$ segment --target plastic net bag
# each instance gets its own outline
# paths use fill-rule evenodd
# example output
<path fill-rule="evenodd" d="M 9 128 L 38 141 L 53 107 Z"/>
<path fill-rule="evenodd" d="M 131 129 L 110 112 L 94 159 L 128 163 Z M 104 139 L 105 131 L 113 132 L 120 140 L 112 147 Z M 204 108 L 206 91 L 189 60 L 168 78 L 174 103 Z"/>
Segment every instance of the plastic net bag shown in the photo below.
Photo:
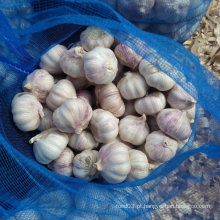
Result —
<path fill-rule="evenodd" d="M 99 1 L 91 0 L 51 1 L 14 1 L 0 2 L 0 44 L 1 48 L 0 53 L 0 150 L 0 213 L 1 219 L 25 220 L 30 219 L 115 219 L 175 219 L 181 218 L 198 219 L 204 218 L 219 219 L 219 198 L 215 194 L 219 189 L 220 155 L 220 96 L 219 91 L 220 83 L 209 71 L 199 64 L 199 60 L 178 43 L 162 36 L 141 31 L 109 7 Z M 78 40 L 80 31 L 86 26 L 90 25 L 100 27 L 131 48 L 159 69 L 171 77 L 197 100 L 196 118 L 193 127 L 193 131 L 188 141 L 175 157 L 160 166 L 143 179 L 114 185 L 95 182 L 87 182 L 79 179 L 62 176 L 52 172 L 35 161 L 32 148 L 27 142 L 36 132 L 23 133 L 16 128 L 13 122 L 11 112 L 11 101 L 15 94 L 21 91 L 22 83 L 26 76 L 38 66 L 40 56 L 44 53 L 53 45 L 59 43 L 67 45 Z M 204 209 L 198 205 L 207 205 Z"/>

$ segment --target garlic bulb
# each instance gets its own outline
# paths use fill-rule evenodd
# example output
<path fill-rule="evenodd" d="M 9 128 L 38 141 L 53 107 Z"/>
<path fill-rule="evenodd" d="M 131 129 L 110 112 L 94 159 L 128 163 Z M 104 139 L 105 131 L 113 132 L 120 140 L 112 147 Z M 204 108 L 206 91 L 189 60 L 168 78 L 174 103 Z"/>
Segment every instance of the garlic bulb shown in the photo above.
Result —
<path fill-rule="evenodd" d="M 67 176 L 72 176 L 73 172 L 73 162 L 74 154 L 67 146 L 63 151 L 58 158 L 49 164 L 48 165 L 49 168 L 55 172 L 62 175 Z"/>
<path fill-rule="evenodd" d="M 50 128 L 55 127 L 53 123 L 52 117 L 53 113 L 51 110 L 46 107 L 43 107 L 43 111 L 44 115 L 41 119 L 40 124 L 38 127 L 38 131 L 39 130 L 41 131 L 46 130 Z"/>
<path fill-rule="evenodd" d="M 73 134 L 70 136 L 69 145 L 71 148 L 78 151 L 89 150 L 96 148 L 98 146 L 98 142 L 96 142 L 96 141 L 90 132 L 84 131 L 83 131 L 79 134 Z"/>
<path fill-rule="evenodd" d="M 73 160 L 73 173 L 75 177 L 85 180 L 90 181 L 98 177 L 98 172 L 95 164 L 97 161 L 98 151 L 92 150 L 84 150 L 84 151 L 78 154 L 77 154 Z"/>
<path fill-rule="evenodd" d="M 142 59 L 142 57 L 135 53 L 132 49 L 128 47 L 124 44 L 120 43 L 115 47 L 114 52 L 120 63 L 125 66 L 129 67 L 133 69 L 135 69 L 141 61 Z"/>
<path fill-rule="evenodd" d="M 168 76 L 164 73 L 160 71 L 146 60 L 142 60 L 140 63 L 139 67 L 139 71 L 140 73 L 145 79 L 148 85 L 157 89 L 160 91 L 166 91 L 171 89 L 175 84 L 175 82 Z"/>
<path fill-rule="evenodd" d="M 148 116 L 147 121 L 149 128 L 151 132 L 160 130 L 160 129 L 157 123 L 156 118 L 157 117 L 152 116 Z"/>
<path fill-rule="evenodd" d="M 195 118 L 196 105 L 193 106 L 193 107 L 187 110 L 186 111 L 187 118 L 188 118 L 190 123 L 193 123 Z"/>
<path fill-rule="evenodd" d="M 184 110 L 192 108 L 195 104 L 196 103 L 194 99 L 178 85 L 176 83 L 173 88 L 168 92 L 167 101 L 173 109 L 174 108 L 181 110 Z"/>
<path fill-rule="evenodd" d="M 48 107 L 52 110 L 54 110 L 60 106 L 61 106 L 64 101 L 68 99 L 75 98 L 76 98 L 76 93 L 75 89 L 73 85 L 69 80 L 65 79 L 64 79 L 62 80 L 61 80 L 53 86 L 46 100 L 46 103 Z"/>
<path fill-rule="evenodd" d="M 75 89 L 78 90 L 84 89 L 88 88 L 91 84 L 92 83 L 88 81 L 85 77 L 77 78 L 73 78 L 69 76 L 67 76 L 66 79 L 70 81 L 74 86 Z"/>
<path fill-rule="evenodd" d="M 149 128 L 146 122 L 146 117 L 143 113 L 143 116 L 139 117 L 137 116 L 129 115 L 121 119 L 119 123 L 119 135 L 122 140 L 130 143 L 134 145 L 139 145 L 143 144 L 146 139 L 146 138 L 149 133 Z"/>
<path fill-rule="evenodd" d="M 117 59 L 114 54 L 113 51 L 107 48 L 99 47 L 95 48 L 84 55 L 84 69 L 87 80 L 96 84 L 106 84 L 112 82 L 114 79 L 118 70 L 118 63 Z"/>
<path fill-rule="evenodd" d="M 62 71 L 60 65 L 60 59 L 67 50 L 65 46 L 61 45 L 57 44 L 59 45 L 57 45 L 53 47 L 46 53 L 41 57 L 40 66 L 43 69 L 47 70 L 49 73 L 54 74 L 58 74 L 62 73 Z"/>
<path fill-rule="evenodd" d="M 41 69 L 37 69 L 27 76 L 27 77 L 23 83 L 23 87 L 24 91 L 30 92 L 37 97 L 37 98 L 40 102 L 45 103 L 46 101 L 46 97 L 48 96 L 49 92 L 53 86 L 54 84 L 54 80 L 53 76 L 49 74 L 46 70 Z"/>
<path fill-rule="evenodd" d="M 116 117 L 119 117 L 123 115 L 125 110 L 125 106 L 123 101 L 121 97 L 118 88 L 112 83 L 108 83 L 110 84 L 100 85 L 96 86 L 95 89 L 96 98 L 98 103 L 100 104 L 101 108 L 110 112 Z"/>
<path fill-rule="evenodd" d="M 91 106 L 92 106 L 93 102 L 92 104 L 92 97 L 91 93 L 87 90 L 78 90 L 77 93 L 76 92 L 78 98 L 82 98 L 86 99 Z"/>
<path fill-rule="evenodd" d="M 147 136 L 145 146 L 145 150 L 150 159 L 151 159 L 156 162 L 162 163 L 170 159 L 175 155 L 178 148 L 178 142 L 173 139 L 167 136 L 163 133 L 160 131 L 154 131 Z"/>
<path fill-rule="evenodd" d="M 130 72 L 128 72 L 124 74 L 125 76 L 118 82 L 117 86 L 121 94 L 124 99 L 129 100 L 140 98 L 146 95 L 148 88 L 148 87 L 144 78 L 138 73 Z"/>
<path fill-rule="evenodd" d="M 64 102 L 61 106 L 54 111 L 53 116 L 53 121 L 58 130 L 59 130 L 63 132 L 71 133 L 76 132 L 74 133 L 79 134 L 87 127 L 92 116 L 92 109 L 88 102 L 83 98 L 75 98 L 73 99 L 69 99 Z"/>
<path fill-rule="evenodd" d="M 87 51 L 89 51 L 96 47 L 99 47 L 110 48 L 114 42 L 114 37 L 108 33 L 98 27 L 90 26 L 91 27 L 87 27 L 80 35 L 80 41 L 83 48 Z"/>
<path fill-rule="evenodd" d="M 135 107 L 136 112 L 140 114 L 153 115 L 157 113 L 163 109 L 165 108 L 166 104 L 166 99 L 163 93 L 159 92 L 154 92 L 148 95 L 143 98 L 136 100 L 134 105 Z"/>
<path fill-rule="evenodd" d="M 156 121 L 157 119 L 157 123 L 161 131 L 175 139 L 178 140 L 182 141 L 185 140 L 189 137 L 191 133 L 191 129 L 190 124 L 187 118 L 186 113 L 186 112 L 176 109 L 166 108 L 168 109 L 163 109 L 157 116 Z"/>
<path fill-rule="evenodd" d="M 117 137 L 118 133 L 118 127 L 119 119 L 118 119 L 111 113 L 102 109 L 97 109 L 93 111 L 93 113 L 92 118 L 90 122 L 91 126 L 91 130 L 93 135 L 97 142 L 102 143 L 107 143 L 114 140 Z"/>
<path fill-rule="evenodd" d="M 42 105 L 41 104 L 37 99 L 35 96 L 30 93 L 24 92 L 15 95 L 12 101 L 11 107 L 12 109 L 13 119 L 17 127 L 22 131 L 31 131 L 37 129 L 40 123 L 40 119 L 44 116 L 43 109 Z"/>
<path fill-rule="evenodd" d="M 102 177 L 109 183 L 119 183 L 124 181 L 129 173 L 131 169 L 131 165 L 129 156 L 129 152 L 128 148 L 125 144 L 118 142 L 114 142 L 103 145 L 98 153 L 97 163 L 95 164 Z"/>
<path fill-rule="evenodd" d="M 69 140 L 68 135 L 60 132 L 55 128 L 51 128 L 42 132 L 34 137 L 30 139 L 29 144 L 35 143 L 33 145 L 33 149 L 35 157 L 38 162 L 42 164 L 48 164 L 59 157 L 67 145 Z"/>
<path fill-rule="evenodd" d="M 129 174 L 126 179 L 127 181 L 131 181 L 144 178 L 149 174 L 149 165 L 147 157 L 144 153 L 138 150 L 136 150 L 132 149 L 134 150 L 129 150 L 130 161 L 131 165 L 131 170 Z"/>
<path fill-rule="evenodd" d="M 73 78 L 80 78 L 85 76 L 83 64 L 83 60 L 85 53 L 86 53 L 82 47 L 78 46 L 76 47 L 74 47 L 69 50 L 67 50 L 61 58 L 60 61 L 60 66 L 63 72 L 69 75 Z"/>
<path fill-rule="evenodd" d="M 134 101 L 125 101 L 125 111 L 123 116 L 132 115 L 137 115 L 137 113 L 134 107 Z"/>

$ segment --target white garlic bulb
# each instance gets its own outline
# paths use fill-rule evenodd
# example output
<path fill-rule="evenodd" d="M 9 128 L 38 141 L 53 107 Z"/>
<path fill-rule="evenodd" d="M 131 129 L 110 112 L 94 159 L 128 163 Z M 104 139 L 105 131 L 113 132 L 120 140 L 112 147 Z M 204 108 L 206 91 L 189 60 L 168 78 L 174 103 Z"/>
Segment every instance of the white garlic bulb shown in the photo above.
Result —
<path fill-rule="evenodd" d="M 151 132 L 160 130 L 160 129 L 157 123 L 156 118 L 155 116 L 148 116 L 147 118 L 147 122 L 150 130 Z"/>
<path fill-rule="evenodd" d="M 79 134 L 87 127 L 92 116 L 92 109 L 88 102 L 83 98 L 75 98 L 73 99 L 69 99 L 64 102 L 61 106 L 54 111 L 53 116 L 53 121 L 58 130 L 59 130 L 63 132 L 71 133 L 76 132 L 74 133 Z"/>
<path fill-rule="evenodd" d="M 53 123 L 53 119 L 52 118 L 53 112 L 49 109 L 47 107 L 43 107 L 43 111 L 44 115 L 41 119 L 40 124 L 38 127 L 38 131 L 39 130 L 41 131 L 46 130 L 50 128 L 55 127 Z"/>
<path fill-rule="evenodd" d="M 90 181 L 98 177 L 98 172 L 95 164 L 97 161 L 98 151 L 92 150 L 84 150 L 84 151 L 78 154 L 77 154 L 73 160 L 73 173 L 75 177 L 85 180 Z"/>
<path fill-rule="evenodd" d="M 134 106 L 134 101 L 125 101 L 125 111 L 123 116 L 132 115 L 137 115 L 137 113 Z"/>
<path fill-rule="evenodd" d="M 61 106 L 64 101 L 68 99 L 75 98 L 76 98 L 76 93 L 75 89 L 73 85 L 70 81 L 66 79 L 62 79 L 53 86 L 46 100 L 46 103 L 48 107 L 52 110 L 54 110 Z"/>
<path fill-rule="evenodd" d="M 95 89 L 96 98 L 98 103 L 100 104 L 101 108 L 110 112 L 116 117 L 119 117 L 123 115 L 125 110 L 125 106 L 123 101 L 121 97 L 118 88 L 112 83 L 108 83 L 110 84 L 100 85 L 96 86 Z"/>
<path fill-rule="evenodd" d="M 130 161 L 131 165 L 131 170 L 126 179 L 127 181 L 131 181 L 144 178 L 149 174 L 149 165 L 147 157 L 144 153 L 138 150 L 132 149 L 133 150 L 129 150 Z"/>
<path fill-rule="evenodd" d="M 98 146 L 98 142 L 96 142 L 96 141 L 90 132 L 86 131 L 83 131 L 79 134 L 73 134 L 70 136 L 69 145 L 72 149 L 79 151 L 87 150 L 91 150 L 97 147 Z"/>
<path fill-rule="evenodd" d="M 70 148 L 66 147 L 62 152 L 58 158 L 49 164 L 48 163 L 48 168 L 49 168 L 55 172 L 62 175 L 67 176 L 72 176 L 73 172 L 73 162 L 74 154 Z"/>
<path fill-rule="evenodd" d="M 163 93 L 159 92 L 154 92 L 150 94 L 145 96 L 144 98 L 141 98 L 135 101 L 135 104 L 134 104 L 136 112 L 140 114 L 153 115 L 157 113 L 163 109 L 165 108 L 166 104 L 166 99 Z"/>
<path fill-rule="evenodd" d="M 175 155 L 178 148 L 178 142 L 171 138 L 165 135 L 163 132 L 159 131 L 154 131 L 147 136 L 145 146 L 145 150 L 150 159 L 151 159 L 156 162 L 161 163 L 162 163 L 170 159 Z"/>
<path fill-rule="evenodd" d="M 190 124 L 186 115 L 186 112 L 176 109 L 166 108 L 168 109 L 163 109 L 157 116 L 156 121 L 157 119 L 157 123 L 161 131 L 175 139 L 178 140 L 182 141 L 188 139 L 191 133 L 191 129 Z"/>
<path fill-rule="evenodd" d="M 132 49 L 128 47 L 124 44 L 120 43 L 115 47 L 114 52 L 120 63 L 123 65 L 131 68 L 134 69 L 138 66 L 142 59 L 142 57 L 135 53 Z"/>
<path fill-rule="evenodd" d="M 124 181 L 129 173 L 131 169 L 131 165 L 129 156 L 129 152 L 128 148 L 125 144 L 118 142 L 113 142 L 102 146 L 98 153 L 98 157 L 96 165 L 98 170 L 103 178 L 109 183 L 119 183 Z"/>
<path fill-rule="evenodd" d="M 118 70 L 118 63 L 117 59 L 114 54 L 113 51 L 107 48 L 99 47 L 95 48 L 84 55 L 84 69 L 87 80 L 96 84 L 106 84 L 112 82 L 114 79 Z"/>
<path fill-rule="evenodd" d="M 148 87 L 144 78 L 138 73 L 131 72 L 129 71 L 124 74 L 125 76 L 118 82 L 117 86 L 121 94 L 124 99 L 129 100 L 140 98 L 146 95 L 147 93 Z"/>
<path fill-rule="evenodd" d="M 69 76 L 67 76 L 66 79 L 70 81 L 74 86 L 75 89 L 78 90 L 84 89 L 88 88 L 91 84 L 92 83 L 88 81 L 85 77 L 77 78 L 73 78 Z"/>
<path fill-rule="evenodd" d="M 175 84 L 174 80 L 173 80 L 168 76 L 164 73 L 160 71 L 146 60 L 142 60 L 139 65 L 139 70 L 140 74 L 144 77 L 148 85 L 157 89 L 160 91 L 166 91 L 171 89 Z"/>
<path fill-rule="evenodd" d="M 23 83 L 23 87 L 24 91 L 30 92 L 37 97 L 37 98 L 40 102 L 45 103 L 46 101 L 46 97 L 48 96 L 49 92 L 53 86 L 54 84 L 54 80 L 53 76 L 49 74 L 46 70 L 41 69 L 37 69 L 27 76 L 27 77 Z"/>
<path fill-rule="evenodd" d="M 135 145 L 139 145 L 143 144 L 146 139 L 146 138 L 149 133 L 149 128 L 146 122 L 146 117 L 144 114 L 140 117 L 131 115 L 129 115 L 121 119 L 119 123 L 119 135 L 122 140 L 132 144 Z"/>
<path fill-rule="evenodd" d="M 11 107 L 12 109 L 13 119 L 17 127 L 22 131 L 31 131 L 37 129 L 40 123 L 40 119 L 44 116 L 43 109 L 43 107 L 36 97 L 30 93 L 24 92 L 15 95 L 12 101 Z"/>
<path fill-rule="evenodd" d="M 187 118 L 188 118 L 190 123 L 193 123 L 195 118 L 196 105 L 195 105 L 191 108 L 186 110 L 186 112 Z"/>
<path fill-rule="evenodd" d="M 58 158 L 67 145 L 69 140 L 68 135 L 64 133 L 59 132 L 56 128 L 52 128 L 42 132 L 34 137 L 30 139 L 29 144 L 35 143 L 33 145 L 33 149 L 35 157 L 38 162 L 42 164 L 48 164 L 54 160 Z"/>
<path fill-rule="evenodd" d="M 192 96 L 191 96 L 180 87 L 179 85 L 175 84 L 173 88 L 168 92 L 167 101 L 170 105 L 173 108 L 181 110 L 184 110 L 192 108 L 195 104 L 196 103 Z"/>
<path fill-rule="evenodd" d="M 91 106 L 92 106 L 93 102 L 91 93 L 87 90 L 78 90 L 77 93 L 76 92 L 78 98 L 82 98 L 86 99 Z"/>
<path fill-rule="evenodd" d="M 87 51 L 89 51 L 96 47 L 99 47 L 110 48 L 114 42 L 114 37 L 108 33 L 98 27 L 90 26 L 91 27 L 87 27 L 84 31 L 81 32 L 80 37 L 80 42 L 83 48 Z"/>
<path fill-rule="evenodd" d="M 60 61 L 60 66 L 63 72 L 69 75 L 73 78 L 80 78 L 85 76 L 83 64 L 83 60 L 85 53 L 86 53 L 82 47 L 78 46 L 76 47 L 74 47 L 69 50 L 67 50 L 61 58 Z"/>
<path fill-rule="evenodd" d="M 40 66 L 43 69 L 47 70 L 49 73 L 54 74 L 58 74 L 62 73 L 62 71 L 60 65 L 60 59 L 67 50 L 65 46 L 61 45 L 57 44 L 59 45 L 57 45 L 53 47 L 48 51 L 41 57 Z"/>
<path fill-rule="evenodd" d="M 117 118 L 111 113 L 102 109 L 97 109 L 93 111 L 93 113 L 92 118 L 90 122 L 91 126 L 91 130 L 93 135 L 97 142 L 102 143 L 107 143 L 114 140 L 117 137 L 118 133 L 118 127 L 119 119 Z"/>

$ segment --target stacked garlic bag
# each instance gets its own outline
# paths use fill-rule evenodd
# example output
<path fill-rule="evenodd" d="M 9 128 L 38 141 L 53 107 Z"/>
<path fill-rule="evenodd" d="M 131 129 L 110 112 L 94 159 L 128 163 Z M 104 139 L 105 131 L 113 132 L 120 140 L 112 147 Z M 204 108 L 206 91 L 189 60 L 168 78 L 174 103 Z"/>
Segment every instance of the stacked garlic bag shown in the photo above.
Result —
<path fill-rule="evenodd" d="M 144 178 L 157 166 L 171 159 L 187 140 L 191 133 L 191 124 L 195 116 L 195 100 L 169 77 L 137 54 L 130 48 L 120 42 L 115 45 L 115 40 L 110 34 L 96 27 L 89 27 L 80 34 L 80 41 L 68 50 L 63 45 L 57 45 L 51 48 L 47 53 L 42 56 L 40 64 L 41 69 L 37 69 L 27 76 L 23 84 L 23 92 L 16 95 L 12 102 L 12 109 L 13 119 L 17 127 L 23 131 L 32 131 L 37 129 L 41 132 L 28 141 L 33 145 L 33 151 L 37 161 L 57 173 L 67 176 L 73 176 L 87 181 L 91 181 L 98 178 L 105 182 L 116 183 Z"/>

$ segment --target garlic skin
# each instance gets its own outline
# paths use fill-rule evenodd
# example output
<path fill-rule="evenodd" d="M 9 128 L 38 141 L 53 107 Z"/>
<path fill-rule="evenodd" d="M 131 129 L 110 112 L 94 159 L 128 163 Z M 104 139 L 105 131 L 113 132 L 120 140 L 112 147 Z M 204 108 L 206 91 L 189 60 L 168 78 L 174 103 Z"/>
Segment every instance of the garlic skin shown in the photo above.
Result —
<path fill-rule="evenodd" d="M 109 143 L 102 146 L 98 153 L 97 163 L 95 165 L 97 166 L 97 170 L 99 171 L 101 175 L 108 183 L 113 183 L 111 184 L 123 182 L 127 177 L 131 169 L 131 165 L 130 160 L 128 147 L 124 144 L 119 142 L 111 142 L 113 143 Z"/>
<path fill-rule="evenodd" d="M 53 113 L 49 108 L 45 107 L 43 107 L 43 111 L 44 115 L 41 119 L 39 126 L 38 125 L 38 130 L 43 131 L 53 127 L 55 127 L 53 123 L 52 117 Z"/>
<path fill-rule="evenodd" d="M 189 120 L 190 123 L 193 123 L 195 118 L 196 105 L 193 106 L 193 107 L 187 110 L 186 111 L 186 115 Z"/>
<path fill-rule="evenodd" d="M 131 72 L 129 71 L 124 74 L 125 76 L 118 82 L 117 86 L 120 92 L 120 93 L 124 99 L 129 100 L 140 98 L 146 95 L 147 93 L 148 87 L 145 80 L 139 73 Z"/>
<path fill-rule="evenodd" d="M 139 65 L 139 70 L 140 74 L 144 77 L 148 85 L 155 88 L 160 91 L 166 91 L 171 89 L 175 84 L 174 80 L 173 80 L 168 76 L 164 73 L 160 71 L 146 60 L 142 60 Z"/>
<path fill-rule="evenodd" d="M 70 81 L 73 85 L 76 90 L 79 90 L 88 88 L 91 84 L 92 83 L 88 81 L 85 77 L 86 76 L 79 78 L 73 78 L 69 76 L 67 76 L 66 79 Z"/>
<path fill-rule="evenodd" d="M 87 27 L 80 35 L 80 42 L 83 48 L 87 51 L 89 51 L 96 47 L 99 47 L 110 48 L 114 42 L 114 37 L 108 33 L 98 27 L 90 26 L 91 27 Z"/>
<path fill-rule="evenodd" d="M 100 104 L 101 108 L 110 112 L 116 117 L 119 117 L 123 115 L 125 110 L 125 106 L 123 101 L 121 97 L 118 89 L 113 83 L 109 83 L 109 84 L 95 86 L 95 93 L 97 101 Z"/>
<path fill-rule="evenodd" d="M 53 47 L 46 53 L 41 57 L 40 65 L 40 69 L 41 68 L 48 71 L 51 74 L 58 74 L 62 73 L 62 70 L 60 66 L 60 59 L 64 54 L 67 50 L 65 46 L 61 45 L 57 44 L 59 45 L 57 45 Z"/>
<path fill-rule="evenodd" d="M 140 114 L 153 115 L 159 112 L 163 109 L 165 108 L 166 104 L 166 99 L 163 93 L 159 92 L 154 92 L 148 95 L 143 98 L 136 100 L 134 105 L 135 107 L 136 112 Z"/>
<path fill-rule="evenodd" d="M 26 92 L 22 92 L 15 95 L 12 101 L 11 105 L 11 109 L 13 116 L 13 120 L 18 128 L 22 131 L 32 131 L 38 128 L 40 121 L 44 116 L 43 109 L 43 107 L 36 97 L 30 93 Z"/>
<path fill-rule="evenodd" d="M 54 80 L 53 76 L 49 74 L 46 70 L 41 69 L 37 69 L 30 74 L 27 77 L 24 81 L 23 84 L 23 90 L 31 93 L 36 96 L 36 97 L 40 102 L 45 103 L 46 101 L 46 97 L 48 96 L 49 92 L 53 86 L 54 84 Z"/>
<path fill-rule="evenodd" d="M 86 131 L 83 131 L 79 134 L 73 134 L 70 136 L 69 145 L 71 148 L 78 151 L 91 150 L 97 147 L 99 143 L 97 142 L 96 141 L 90 132 Z"/>
<path fill-rule="evenodd" d="M 143 144 L 146 139 L 146 138 L 149 133 L 149 128 L 146 122 L 146 117 L 144 114 L 140 117 L 131 115 L 129 115 L 121 119 L 119 123 L 119 135 L 122 140 L 126 142 L 130 143 L 134 145 L 139 145 Z"/>
<path fill-rule="evenodd" d="M 157 123 L 161 131 L 175 139 L 181 141 L 185 140 L 189 137 L 191 133 L 191 129 L 190 124 L 186 115 L 186 112 L 176 109 L 166 108 L 168 109 L 164 109 L 156 116 Z"/>
<path fill-rule="evenodd" d="M 48 168 L 59 174 L 66 176 L 72 176 L 73 172 L 73 162 L 74 154 L 70 148 L 66 147 L 63 151 L 58 158 L 49 164 L 48 163 Z"/>
<path fill-rule="evenodd" d="M 98 177 L 98 172 L 96 167 L 95 164 L 97 161 L 98 151 L 92 150 L 84 150 L 84 151 L 76 155 L 74 159 L 73 160 L 73 173 L 75 177 L 85 180 L 90 181 Z"/>
<path fill-rule="evenodd" d="M 131 165 L 131 170 L 126 179 L 126 181 L 133 181 L 139 179 L 145 178 L 149 173 L 149 165 L 147 157 L 144 153 L 138 150 L 132 149 L 133 150 L 129 150 L 130 161 Z"/>
<path fill-rule="evenodd" d="M 61 80 L 53 86 L 46 100 L 46 103 L 48 107 L 52 110 L 54 110 L 61 106 L 64 101 L 68 99 L 75 98 L 77 97 L 75 89 L 73 85 L 69 80 L 65 79 L 64 79 L 62 80 Z"/>
<path fill-rule="evenodd" d="M 160 129 L 157 123 L 156 118 L 157 117 L 152 116 L 148 116 L 147 121 L 149 128 L 151 132 L 160 130 Z"/>
<path fill-rule="evenodd" d="M 33 145 L 33 151 L 36 159 L 39 163 L 44 164 L 48 164 L 54 160 L 58 158 L 65 148 L 67 146 L 69 139 L 67 134 L 59 132 L 56 128 L 52 128 L 42 132 L 34 137 L 30 139 L 29 144 L 35 143 Z"/>
<path fill-rule="evenodd" d="M 117 118 L 111 113 L 102 109 L 97 109 L 93 111 L 93 113 L 92 118 L 90 122 L 91 128 L 92 133 L 97 142 L 102 143 L 107 143 L 112 141 L 117 137 L 118 133 L 118 127 L 119 119 Z"/>
<path fill-rule="evenodd" d="M 60 60 L 60 66 L 63 72 L 72 77 L 73 78 L 80 78 L 85 76 L 83 64 L 83 60 L 85 53 L 86 53 L 82 47 L 78 46 L 76 47 L 74 47 L 66 51 Z"/>
<path fill-rule="evenodd" d="M 191 96 L 180 87 L 179 85 L 175 84 L 173 88 L 168 92 L 167 101 L 170 105 L 173 108 L 181 110 L 186 110 L 192 108 L 195 104 L 196 103 L 192 96 Z"/>
<path fill-rule="evenodd" d="M 126 117 L 124 116 L 131 115 L 137 115 L 137 113 L 134 106 L 134 101 L 125 101 L 125 111 L 123 116 Z"/>
<path fill-rule="evenodd" d="M 96 84 L 104 84 L 111 83 L 114 79 L 116 76 L 118 69 L 118 62 L 113 51 L 107 48 L 100 47 L 96 47 L 84 55 L 84 69 L 87 80 Z"/>
<path fill-rule="evenodd" d="M 78 90 L 77 93 L 76 92 L 78 98 L 83 98 L 87 100 L 91 107 L 93 103 L 93 102 L 91 93 L 87 90 Z"/>
<path fill-rule="evenodd" d="M 60 132 L 73 133 L 80 134 L 88 125 L 90 120 L 92 117 L 92 109 L 88 102 L 83 98 L 76 98 L 72 99 L 69 99 L 64 102 L 61 106 L 54 111 L 53 116 L 53 121 L 58 130 L 62 131 Z"/>

